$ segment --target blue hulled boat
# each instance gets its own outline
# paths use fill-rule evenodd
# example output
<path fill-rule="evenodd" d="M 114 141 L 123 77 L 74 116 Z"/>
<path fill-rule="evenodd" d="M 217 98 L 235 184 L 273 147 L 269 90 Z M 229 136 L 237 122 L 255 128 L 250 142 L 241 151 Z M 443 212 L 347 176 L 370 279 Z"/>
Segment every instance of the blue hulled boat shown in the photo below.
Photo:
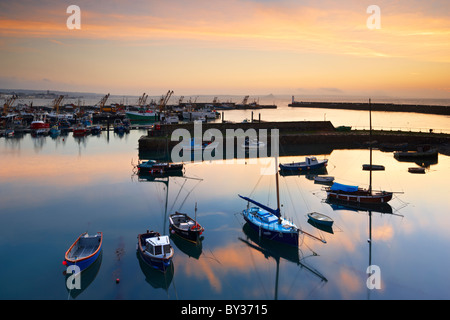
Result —
<path fill-rule="evenodd" d="M 305 232 L 296 226 L 293 222 L 281 217 L 280 208 L 278 174 L 278 170 L 275 175 L 276 177 L 277 205 L 277 210 L 264 205 L 250 198 L 238 195 L 241 198 L 251 203 L 256 205 L 256 207 L 250 207 L 248 204 L 247 209 L 242 211 L 243 218 L 249 225 L 253 229 L 262 237 L 290 245 L 298 246 L 299 233 L 302 233 L 319 240 L 325 243 L 325 241 Z"/>
<path fill-rule="evenodd" d="M 85 270 L 92 264 L 96 261 L 99 256 L 102 249 L 102 245 L 103 233 L 98 231 L 95 235 L 90 235 L 86 232 L 78 237 L 65 254 L 65 259 L 63 264 L 68 266 L 75 265 L 79 267 L 81 271 Z"/>
<path fill-rule="evenodd" d="M 281 164 L 279 165 L 280 169 L 280 170 L 287 171 L 302 171 L 315 170 L 323 168 L 327 166 L 328 161 L 327 159 L 319 160 L 315 157 L 314 156 L 310 157 L 305 157 L 305 161 L 303 162 L 296 162 Z"/>
<path fill-rule="evenodd" d="M 163 236 L 158 232 L 152 231 L 148 231 L 145 233 L 138 235 L 138 244 L 137 249 L 143 261 L 152 267 L 165 273 L 171 265 L 173 256 L 174 254 L 174 250 L 170 243 L 169 237 L 165 235 Z"/>
<path fill-rule="evenodd" d="M 259 236 L 291 245 L 298 245 L 299 230 L 296 225 L 280 216 L 280 210 L 267 207 L 249 198 L 239 195 L 243 199 L 256 205 L 259 207 L 249 207 L 242 212 L 244 218 L 251 228 L 258 232 Z"/>

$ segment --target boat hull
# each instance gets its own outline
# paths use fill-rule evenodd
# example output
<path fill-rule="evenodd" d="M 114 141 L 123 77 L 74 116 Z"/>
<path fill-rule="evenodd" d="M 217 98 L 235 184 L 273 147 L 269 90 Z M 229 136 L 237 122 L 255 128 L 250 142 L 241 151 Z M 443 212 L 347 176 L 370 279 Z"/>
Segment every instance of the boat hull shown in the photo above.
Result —
<path fill-rule="evenodd" d="M 297 162 L 285 164 L 280 164 L 279 166 L 281 171 L 305 171 L 321 169 L 327 166 L 328 160 L 326 159 L 324 160 L 320 160 L 312 162 Z"/>
<path fill-rule="evenodd" d="M 337 200 L 352 203 L 375 204 L 380 204 L 389 202 L 392 198 L 393 194 L 389 192 L 382 191 L 369 193 L 370 192 L 340 192 L 334 191 L 327 189 L 327 198 L 333 200 Z"/>
<path fill-rule="evenodd" d="M 198 243 L 203 232 L 204 232 L 204 228 L 200 225 L 196 221 L 185 214 L 180 213 L 176 213 L 169 216 L 169 230 L 171 234 L 175 234 L 182 238 L 186 240 L 194 243 Z M 182 220 L 185 222 L 178 222 Z M 179 217 L 181 219 L 176 219 Z"/>
<path fill-rule="evenodd" d="M 324 226 L 329 227 L 331 227 L 332 226 L 334 221 L 329 217 L 328 216 L 316 213 L 310 213 L 309 212 L 308 217 L 313 223 Z"/>
<path fill-rule="evenodd" d="M 139 255 L 144 262 L 151 267 L 162 272 L 166 272 L 170 268 L 172 264 L 173 251 L 172 249 L 172 254 L 164 258 L 156 257 L 146 252 L 143 246 L 147 238 L 150 238 L 161 234 L 155 232 L 148 232 L 150 233 L 138 234 L 138 244 L 137 248 Z"/>
<path fill-rule="evenodd" d="M 277 222 L 269 224 L 260 223 L 253 217 L 252 212 L 260 208 L 250 208 L 242 212 L 244 219 L 252 229 L 256 231 L 260 237 L 261 237 L 281 243 L 289 245 L 298 246 L 298 238 L 299 234 L 297 229 L 289 228 L 278 228 Z"/>
<path fill-rule="evenodd" d="M 148 113 L 130 112 L 126 112 L 126 116 L 131 120 L 129 121 L 139 121 L 154 122 L 158 121 L 158 113 Z"/>
<path fill-rule="evenodd" d="M 65 256 L 65 265 L 70 266 L 75 265 L 79 267 L 80 271 L 81 271 L 85 270 L 95 262 L 98 258 L 101 252 L 102 248 L 103 232 L 99 232 L 96 234 L 100 237 L 98 239 L 99 243 L 97 249 L 91 254 L 85 257 L 78 259 L 76 259 L 70 258 L 71 253 L 76 247 L 77 244 L 83 236 L 87 235 L 87 233 L 84 233 L 77 238 L 77 239 L 72 245 L 66 253 Z"/>
<path fill-rule="evenodd" d="M 138 165 L 137 166 L 139 172 L 160 174 L 169 173 L 182 172 L 184 165 L 182 164 L 160 163 L 148 162 L 144 162 Z"/>

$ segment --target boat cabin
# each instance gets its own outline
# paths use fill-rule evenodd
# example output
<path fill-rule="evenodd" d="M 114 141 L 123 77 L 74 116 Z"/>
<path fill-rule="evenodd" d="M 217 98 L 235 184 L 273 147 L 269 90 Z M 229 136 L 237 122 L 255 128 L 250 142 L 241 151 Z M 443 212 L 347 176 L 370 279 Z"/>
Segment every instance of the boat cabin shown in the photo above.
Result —
<path fill-rule="evenodd" d="M 171 247 L 168 236 L 157 236 L 159 237 L 154 237 L 146 239 L 146 245 L 145 250 L 152 255 L 156 256 L 159 255 L 163 255 L 170 254 L 171 252 Z"/>
<path fill-rule="evenodd" d="M 305 157 L 305 161 L 307 165 L 317 164 L 318 162 L 317 158 L 313 156 L 314 157 Z"/>
<path fill-rule="evenodd" d="M 250 213 L 258 219 L 264 223 L 270 224 L 278 221 L 278 217 L 277 217 L 274 215 L 265 210 L 261 209 L 257 207 L 253 207 L 251 208 L 250 209 Z"/>

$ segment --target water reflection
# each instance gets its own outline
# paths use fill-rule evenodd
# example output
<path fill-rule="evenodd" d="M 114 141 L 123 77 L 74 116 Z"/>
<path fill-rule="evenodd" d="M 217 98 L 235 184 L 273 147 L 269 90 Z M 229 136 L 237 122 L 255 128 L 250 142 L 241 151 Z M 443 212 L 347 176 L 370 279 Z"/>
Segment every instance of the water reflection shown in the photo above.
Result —
<path fill-rule="evenodd" d="M 116 256 L 104 252 L 101 273 L 94 272 L 90 284 L 70 294 L 71 299 L 87 297 L 98 299 L 115 297 L 105 289 L 110 285 L 121 289 L 125 298 L 145 298 L 141 294 L 150 290 L 165 293 L 176 289 L 179 299 L 305 299 L 363 299 L 367 297 L 366 269 L 370 262 L 382 268 L 382 291 L 371 290 L 370 298 L 393 299 L 450 298 L 448 286 L 450 258 L 442 252 L 449 252 L 450 217 L 446 214 L 450 157 L 439 155 L 439 162 L 431 163 L 429 173 L 420 176 L 409 174 L 406 170 L 410 164 L 396 161 L 391 152 L 374 151 L 374 162 L 385 165 L 386 171 L 376 173 L 376 184 L 399 192 L 386 208 L 345 207 L 341 203 L 325 203 L 326 194 L 307 174 L 282 178 L 280 183 L 288 189 L 282 195 L 283 210 L 296 222 L 304 222 L 305 229 L 317 232 L 305 219 L 306 212 L 317 211 L 334 217 L 333 234 L 327 234 L 327 245 L 305 239 L 299 253 L 269 247 L 247 232 L 238 213 L 243 207 L 236 194 L 248 191 L 257 184 L 265 166 L 273 168 L 259 159 L 256 164 L 234 161 L 230 163 L 195 163 L 186 165 L 185 176 L 172 177 L 134 176 L 130 183 L 131 161 L 137 154 L 137 141 L 143 132 L 131 132 L 127 141 L 112 134 L 108 144 L 104 133 L 98 137 L 87 136 L 80 155 L 78 142 L 70 136 L 56 139 L 26 136 L 0 140 L 0 176 L 0 230 L 2 235 L 0 252 L 11 257 L 5 264 L 5 271 L 0 277 L 3 298 L 40 298 L 43 293 L 35 287 L 47 285 L 50 289 L 46 296 L 53 299 L 67 299 L 68 291 L 62 287 L 60 270 L 47 275 L 46 270 L 52 267 L 50 261 L 59 261 L 61 239 L 86 227 L 104 230 L 123 239 L 124 248 L 133 247 L 121 256 L 123 281 L 117 286 L 110 280 L 115 278 Z M 177 272 L 168 277 L 142 267 L 134 252 L 137 233 L 150 225 L 162 231 L 168 226 L 168 216 L 163 213 L 174 208 L 175 202 L 191 209 L 197 201 L 201 209 L 200 216 L 207 232 L 200 246 L 188 247 L 177 239 L 171 239 L 176 250 L 174 261 Z M 326 155 L 330 162 L 326 172 L 347 183 L 367 181 L 367 172 L 361 171 L 361 164 L 367 163 L 367 150 L 336 150 Z M 29 283 L 23 277 L 25 263 L 20 252 L 28 251 L 29 243 L 20 236 L 23 232 L 36 241 L 36 245 L 54 244 L 37 266 L 42 276 Z M 255 194 L 270 203 L 274 194 L 274 178 L 268 175 L 267 180 L 263 177 Z M 194 182 L 183 184 L 186 176 L 202 178 L 202 182 L 191 192 Z M 138 276 L 134 282 L 125 281 L 131 273 Z M 282 161 L 298 160 L 298 156 L 284 157 Z M 276 262 L 278 261 L 278 288 L 273 287 L 277 278 Z M 169 205 L 165 206 L 166 193 L 170 191 Z M 310 247 L 313 253 L 306 257 L 301 251 L 309 252 Z M 160 184 L 159 180 L 170 181 L 170 185 Z M 191 290 L 193 281 L 199 290 Z"/>
<path fill-rule="evenodd" d="M 198 242 L 199 243 L 194 243 L 187 241 L 179 236 L 175 234 L 171 234 L 170 237 L 171 240 L 174 244 L 179 250 L 190 258 L 199 259 L 202 253 L 203 249 L 203 245 L 202 244 L 205 236 L 201 236 Z"/>
<path fill-rule="evenodd" d="M 300 257 L 299 248 L 292 246 L 288 246 L 276 243 L 267 239 L 260 237 L 256 231 L 254 230 L 246 223 L 243 227 L 243 231 L 247 238 L 245 239 L 239 238 L 239 240 L 246 244 L 250 248 L 263 254 L 266 259 L 273 258 L 276 262 L 276 271 L 274 276 L 275 282 L 274 300 L 278 300 L 279 278 L 280 264 L 281 258 L 303 268 L 320 279 L 320 281 L 327 282 L 327 278 L 320 273 L 320 272 L 309 266 L 303 261 L 306 258 Z M 314 252 L 312 256 L 316 255 Z"/>
<path fill-rule="evenodd" d="M 145 281 L 149 284 L 155 289 L 163 289 L 168 295 L 168 290 L 172 282 L 174 275 L 174 263 L 171 263 L 170 267 L 164 273 L 150 266 L 145 262 L 142 259 L 138 252 L 136 252 L 136 257 L 138 261 L 140 268 L 145 277 Z"/>
<path fill-rule="evenodd" d="M 80 283 L 80 287 L 79 289 L 75 287 L 71 289 L 67 286 L 67 282 L 72 275 L 64 271 L 63 273 L 65 280 L 64 284 L 71 298 L 75 299 L 83 293 L 91 284 L 96 278 L 102 264 L 103 252 L 101 252 L 95 262 L 85 270 L 82 271 L 79 276 Z"/>

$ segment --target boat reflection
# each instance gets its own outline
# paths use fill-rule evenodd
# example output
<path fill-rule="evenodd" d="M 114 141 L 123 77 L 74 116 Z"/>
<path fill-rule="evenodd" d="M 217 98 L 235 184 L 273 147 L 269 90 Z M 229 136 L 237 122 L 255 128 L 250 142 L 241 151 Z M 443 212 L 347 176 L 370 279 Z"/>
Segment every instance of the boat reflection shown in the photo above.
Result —
<path fill-rule="evenodd" d="M 74 274 L 66 273 L 66 269 L 63 273 L 65 277 L 65 285 L 70 297 L 75 300 L 80 294 L 84 292 L 95 279 L 99 271 L 102 261 L 102 251 L 97 260 L 88 268 L 84 270 L 80 273 L 80 287 L 78 290 L 77 288 L 69 289 L 66 282 L 70 279 L 68 278 Z"/>
<path fill-rule="evenodd" d="M 325 201 L 325 203 L 329 204 L 333 210 L 340 210 L 363 211 L 369 211 L 382 213 L 387 214 L 393 214 L 393 209 L 391 205 L 387 203 L 376 203 L 372 204 L 362 203 L 356 203 L 358 202 L 351 203 L 343 201 L 337 199 L 327 198 Z"/>
<path fill-rule="evenodd" d="M 284 170 L 280 170 L 279 172 L 281 176 L 305 176 L 306 179 L 314 181 L 314 178 L 319 175 L 324 175 L 328 174 L 327 168 L 326 167 L 322 167 L 322 168 L 315 169 L 311 169 L 306 171 L 295 171 L 291 170 L 291 171 Z"/>
<path fill-rule="evenodd" d="M 150 284 L 153 288 L 158 289 L 163 289 L 167 291 L 171 284 L 173 279 L 174 273 L 174 264 L 172 263 L 170 269 L 169 267 L 165 273 L 163 273 L 156 269 L 151 267 L 143 261 L 138 252 L 136 252 L 136 258 L 138 259 L 139 265 L 145 277 L 145 281 Z"/>
<path fill-rule="evenodd" d="M 177 171 L 173 172 L 156 173 L 144 172 L 138 172 L 137 176 L 140 182 L 148 181 L 150 182 L 157 181 L 161 182 L 160 178 L 177 177 L 181 177 L 185 174 L 181 171 Z"/>
<path fill-rule="evenodd" d="M 331 234 L 335 234 L 334 233 L 332 226 L 330 226 L 322 224 L 317 223 L 311 219 L 309 218 L 308 217 L 307 223 L 320 230 Z"/>
<path fill-rule="evenodd" d="M 243 231 L 246 236 L 246 239 L 239 238 L 239 240 L 246 244 L 249 247 L 263 254 L 266 259 L 270 257 L 276 261 L 276 269 L 275 286 L 274 299 L 278 300 L 278 294 L 279 267 L 281 259 L 294 263 L 310 272 L 325 282 L 329 281 L 320 272 L 308 266 L 302 261 L 307 257 L 300 257 L 299 247 L 290 246 L 286 246 L 264 238 L 259 236 L 257 232 L 251 228 L 251 226 L 246 222 L 243 227 Z M 313 253 L 313 257 L 318 254 Z"/>
<path fill-rule="evenodd" d="M 189 257 L 191 258 L 191 257 L 198 260 L 202 253 L 202 242 L 204 239 L 203 235 L 200 237 L 198 242 L 196 243 L 190 242 L 183 239 L 179 236 L 175 234 L 170 234 L 170 238 L 173 243 L 178 249 Z"/>

